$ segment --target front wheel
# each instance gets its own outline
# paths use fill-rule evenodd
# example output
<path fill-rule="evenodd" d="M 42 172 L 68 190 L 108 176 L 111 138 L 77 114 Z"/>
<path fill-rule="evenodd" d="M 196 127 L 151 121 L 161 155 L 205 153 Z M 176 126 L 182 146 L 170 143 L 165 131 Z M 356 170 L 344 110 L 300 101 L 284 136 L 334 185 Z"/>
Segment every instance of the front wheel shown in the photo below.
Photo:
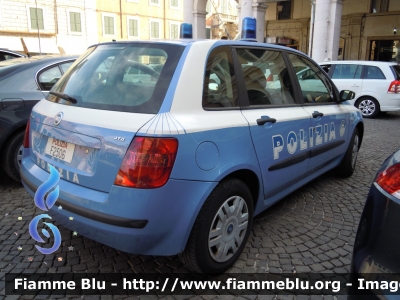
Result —
<path fill-rule="evenodd" d="M 376 117 L 379 113 L 380 109 L 378 101 L 371 97 L 366 97 L 359 99 L 356 104 L 356 106 L 361 112 L 364 118 L 372 118 Z"/>
<path fill-rule="evenodd" d="M 336 172 L 339 176 L 344 177 L 348 177 L 352 175 L 355 169 L 358 152 L 360 143 L 360 138 L 359 133 L 357 128 L 355 128 L 351 139 L 347 149 L 344 157 L 340 165 L 337 167 Z"/>
<path fill-rule="evenodd" d="M 183 262 L 190 268 L 197 272 L 210 273 L 222 273 L 232 266 L 243 250 L 249 235 L 252 227 L 253 207 L 253 202 L 251 194 L 247 186 L 241 181 L 237 179 L 229 179 L 222 182 L 215 188 L 206 201 L 199 213 L 194 225 L 185 250 L 180 256 Z"/>

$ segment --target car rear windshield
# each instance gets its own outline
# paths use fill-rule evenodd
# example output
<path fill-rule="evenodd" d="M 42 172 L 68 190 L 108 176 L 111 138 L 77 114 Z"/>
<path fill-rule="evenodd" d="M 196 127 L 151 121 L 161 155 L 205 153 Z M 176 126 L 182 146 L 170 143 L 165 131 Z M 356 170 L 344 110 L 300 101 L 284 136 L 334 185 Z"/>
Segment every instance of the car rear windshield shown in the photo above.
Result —
<path fill-rule="evenodd" d="M 391 66 L 391 67 L 395 75 L 396 80 L 400 80 L 400 66 L 398 65 L 395 65 Z"/>
<path fill-rule="evenodd" d="M 61 93 L 76 99 L 76 104 L 49 93 L 47 100 L 58 103 L 96 109 L 141 113 L 158 113 L 184 48 L 182 45 L 149 43 L 138 43 L 128 44 L 106 44 L 88 49 L 57 83 L 51 91 Z"/>

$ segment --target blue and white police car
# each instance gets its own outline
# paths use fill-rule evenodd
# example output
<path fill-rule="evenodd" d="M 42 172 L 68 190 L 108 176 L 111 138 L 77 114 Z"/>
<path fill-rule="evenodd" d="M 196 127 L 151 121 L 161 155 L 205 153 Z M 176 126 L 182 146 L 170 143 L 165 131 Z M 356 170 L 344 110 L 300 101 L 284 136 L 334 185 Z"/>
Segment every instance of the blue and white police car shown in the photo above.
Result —
<path fill-rule="evenodd" d="M 224 272 L 233 264 L 243 250 L 251 230 L 253 217 L 298 188 L 329 170 L 336 169 L 340 176 L 350 176 L 355 169 L 357 154 L 363 137 L 364 127 L 360 112 L 348 102 L 355 95 L 350 91 L 339 91 L 320 67 L 303 53 L 285 47 L 248 41 L 182 39 L 174 41 L 133 41 L 104 43 L 90 47 L 55 85 L 47 98 L 40 101 L 33 109 L 25 138 L 21 174 L 23 184 L 31 195 L 48 179 L 50 166 L 54 166 L 60 174 L 58 200 L 48 213 L 62 225 L 91 239 L 129 253 L 149 255 L 181 255 L 183 261 L 197 272 Z M 305 84 L 295 74 L 304 69 L 313 77 L 313 84 Z"/>

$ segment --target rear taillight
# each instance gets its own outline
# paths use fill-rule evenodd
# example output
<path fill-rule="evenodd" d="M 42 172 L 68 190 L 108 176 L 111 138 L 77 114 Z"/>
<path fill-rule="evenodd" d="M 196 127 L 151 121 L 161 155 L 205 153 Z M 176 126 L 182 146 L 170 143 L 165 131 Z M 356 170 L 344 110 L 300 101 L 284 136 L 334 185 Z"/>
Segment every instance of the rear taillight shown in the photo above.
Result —
<path fill-rule="evenodd" d="M 138 188 L 157 188 L 163 186 L 168 180 L 173 167 L 177 152 L 178 142 L 175 138 L 159 138 L 135 137 L 128 149 L 126 153 L 114 183 L 115 185 Z"/>
<path fill-rule="evenodd" d="M 30 147 L 29 136 L 30 124 L 30 120 L 28 120 L 25 130 L 25 133 L 23 142 L 23 146 L 24 148 L 28 148 Z"/>
<path fill-rule="evenodd" d="M 391 82 L 388 90 L 389 93 L 400 93 L 400 80 L 396 80 Z"/>
<path fill-rule="evenodd" d="M 397 198 L 400 199 L 400 163 L 396 163 L 398 164 L 393 165 L 386 169 L 382 172 L 378 174 L 376 181 L 379 186 L 387 192 Z"/>

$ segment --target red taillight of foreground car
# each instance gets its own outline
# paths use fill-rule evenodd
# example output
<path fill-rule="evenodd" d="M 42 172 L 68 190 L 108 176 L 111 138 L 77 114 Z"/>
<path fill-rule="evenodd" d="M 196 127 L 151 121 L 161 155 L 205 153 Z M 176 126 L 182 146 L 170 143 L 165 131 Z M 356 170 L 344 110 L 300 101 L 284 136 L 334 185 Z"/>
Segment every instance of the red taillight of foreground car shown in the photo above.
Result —
<path fill-rule="evenodd" d="M 379 186 L 387 192 L 397 198 L 400 199 L 400 163 L 393 165 L 388 168 L 379 174 L 378 175 L 376 181 Z"/>
<path fill-rule="evenodd" d="M 159 138 L 135 137 L 128 149 L 117 175 L 114 184 L 121 186 L 146 189 L 151 188 L 157 188 L 163 186 L 168 180 L 173 167 L 177 152 L 178 142 L 175 138 Z"/>
<path fill-rule="evenodd" d="M 400 93 L 400 80 L 396 80 L 391 82 L 388 90 L 389 93 Z"/>
<path fill-rule="evenodd" d="M 28 148 L 30 147 L 29 136 L 30 124 L 30 120 L 28 120 L 25 130 L 25 133 L 23 142 L 23 146 L 24 148 Z"/>

